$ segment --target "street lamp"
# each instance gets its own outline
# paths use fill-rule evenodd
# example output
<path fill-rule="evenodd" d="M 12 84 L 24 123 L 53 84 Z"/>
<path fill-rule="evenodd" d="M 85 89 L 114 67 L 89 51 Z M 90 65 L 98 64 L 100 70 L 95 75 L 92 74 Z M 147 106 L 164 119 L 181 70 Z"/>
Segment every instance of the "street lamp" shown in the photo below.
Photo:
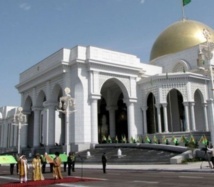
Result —
<path fill-rule="evenodd" d="M 14 116 L 13 122 L 14 124 L 12 125 L 17 125 L 18 127 L 18 146 L 17 144 L 18 148 L 18 154 L 20 154 L 20 132 L 23 125 L 28 125 L 26 124 L 27 120 L 26 115 L 25 115 L 22 113 L 23 109 L 22 107 L 18 107 L 17 111 Z"/>
<path fill-rule="evenodd" d="M 65 96 L 60 97 L 59 108 L 61 109 L 57 111 L 64 113 L 66 116 L 66 130 L 65 128 L 66 132 L 66 151 L 67 155 L 69 154 L 70 150 L 69 139 L 69 135 L 70 131 L 69 130 L 69 120 L 70 114 L 76 111 L 75 109 L 74 111 L 75 105 L 74 100 L 75 99 L 71 97 L 70 92 L 70 88 L 66 87 L 64 90 L 65 94 Z M 70 110 L 71 107 L 73 110 Z"/>

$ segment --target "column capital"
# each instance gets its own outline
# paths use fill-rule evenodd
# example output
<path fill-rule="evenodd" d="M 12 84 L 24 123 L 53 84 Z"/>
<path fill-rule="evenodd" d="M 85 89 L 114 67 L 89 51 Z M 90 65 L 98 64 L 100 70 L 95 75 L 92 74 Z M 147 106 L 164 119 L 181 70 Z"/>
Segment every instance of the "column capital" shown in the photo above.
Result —
<path fill-rule="evenodd" d="M 126 103 L 128 105 L 132 104 L 137 103 L 137 98 L 127 98 L 123 99 L 124 103 Z"/>
<path fill-rule="evenodd" d="M 189 106 L 189 102 L 183 102 L 184 107 L 185 106 Z"/>
<path fill-rule="evenodd" d="M 189 102 L 190 106 L 195 106 L 195 102 Z"/>
<path fill-rule="evenodd" d="M 45 101 L 43 104 L 44 107 L 57 107 L 58 106 L 58 102 L 50 101 Z"/>
<path fill-rule="evenodd" d="M 43 110 L 43 107 L 39 106 L 33 106 L 32 109 L 32 111 L 39 111 Z"/>
<path fill-rule="evenodd" d="M 90 99 L 93 100 L 100 100 L 101 99 L 101 95 L 99 94 L 90 94 Z"/>
<path fill-rule="evenodd" d="M 211 98 L 206 101 L 210 104 L 211 103 L 213 103 L 213 99 Z"/>
<path fill-rule="evenodd" d="M 23 114 L 27 115 L 31 114 L 31 110 L 23 110 Z"/>

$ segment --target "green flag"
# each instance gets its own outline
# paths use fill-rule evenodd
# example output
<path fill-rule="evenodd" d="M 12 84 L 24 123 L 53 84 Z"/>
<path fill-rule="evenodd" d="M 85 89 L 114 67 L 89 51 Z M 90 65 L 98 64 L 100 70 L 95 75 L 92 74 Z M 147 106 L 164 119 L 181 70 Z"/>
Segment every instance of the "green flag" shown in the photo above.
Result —
<path fill-rule="evenodd" d="M 183 6 L 184 6 L 190 3 L 192 1 L 190 0 L 183 0 Z"/>

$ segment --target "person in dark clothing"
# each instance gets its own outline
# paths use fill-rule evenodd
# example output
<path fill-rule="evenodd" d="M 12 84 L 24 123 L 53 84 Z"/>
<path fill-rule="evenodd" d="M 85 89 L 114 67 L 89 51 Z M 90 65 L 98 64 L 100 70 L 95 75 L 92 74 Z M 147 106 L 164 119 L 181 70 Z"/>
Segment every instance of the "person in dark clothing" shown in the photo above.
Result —
<path fill-rule="evenodd" d="M 75 172 L 75 165 L 76 157 L 75 153 L 72 153 L 71 159 L 72 161 L 72 172 Z"/>
<path fill-rule="evenodd" d="M 13 175 L 14 169 L 14 165 L 16 164 L 12 163 L 10 165 L 10 174 Z"/>
<path fill-rule="evenodd" d="M 73 173 L 74 171 L 75 173 L 75 165 L 76 157 L 75 153 L 72 153 L 70 152 L 67 158 L 68 170 L 68 174 L 70 177 L 71 173 L 71 169 Z"/>
<path fill-rule="evenodd" d="M 50 171 L 52 174 L 53 171 L 54 163 L 50 163 Z"/>
<path fill-rule="evenodd" d="M 67 158 L 68 170 L 68 176 L 72 175 L 71 174 L 72 162 L 72 154 L 70 151 L 69 154 Z"/>
<path fill-rule="evenodd" d="M 105 153 L 103 153 L 102 158 L 103 172 L 104 173 L 106 173 L 106 167 L 107 159 Z"/>
<path fill-rule="evenodd" d="M 41 156 L 40 156 L 42 167 L 42 173 L 45 173 L 46 165 L 47 162 L 46 161 L 45 155 Z"/>
<path fill-rule="evenodd" d="M 10 174 L 13 175 L 14 171 L 14 169 L 15 163 L 10 163 Z M 17 162 L 18 164 L 18 160 L 16 155 L 14 154 L 12 154 L 12 155 Z"/>
<path fill-rule="evenodd" d="M 66 172 L 66 170 L 67 162 L 62 163 L 64 164 L 64 172 Z"/>
<path fill-rule="evenodd" d="M 17 174 L 19 174 L 18 167 L 19 155 L 20 154 L 16 154 L 15 156 L 16 162 L 17 160 L 16 166 L 16 170 Z"/>

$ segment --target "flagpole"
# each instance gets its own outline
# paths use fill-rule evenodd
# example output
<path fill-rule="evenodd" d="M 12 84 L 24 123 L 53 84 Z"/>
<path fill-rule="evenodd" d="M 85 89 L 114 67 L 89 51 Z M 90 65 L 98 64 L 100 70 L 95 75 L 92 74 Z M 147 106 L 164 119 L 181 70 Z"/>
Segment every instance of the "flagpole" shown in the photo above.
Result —
<path fill-rule="evenodd" d="M 182 20 L 185 20 L 185 15 L 184 11 L 183 0 L 181 0 L 182 13 Z"/>

